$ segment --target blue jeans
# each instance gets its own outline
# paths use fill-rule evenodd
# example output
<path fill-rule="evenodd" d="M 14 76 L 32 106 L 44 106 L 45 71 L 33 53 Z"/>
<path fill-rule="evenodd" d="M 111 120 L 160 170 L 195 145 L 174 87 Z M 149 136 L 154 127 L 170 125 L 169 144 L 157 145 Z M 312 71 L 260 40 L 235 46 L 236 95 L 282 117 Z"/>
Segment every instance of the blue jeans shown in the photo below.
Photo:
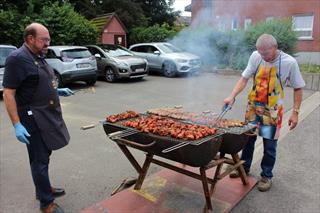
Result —
<path fill-rule="evenodd" d="M 272 171 L 274 167 L 276 159 L 277 140 L 275 140 L 263 138 L 264 151 L 263 156 L 261 163 L 261 167 L 262 171 L 260 175 L 269 179 L 270 179 L 274 176 L 273 175 Z M 255 136 L 256 137 L 251 137 L 250 139 L 243 149 L 241 159 L 245 160 L 244 167 L 244 168 L 247 173 L 251 170 L 250 169 L 252 162 L 253 154 L 257 137 Z"/>
<path fill-rule="evenodd" d="M 49 163 L 49 158 L 52 151 L 48 149 L 43 141 L 39 132 L 30 132 L 31 137 L 29 139 L 30 143 L 27 147 L 28 151 L 31 170 L 33 180 L 36 190 L 36 194 L 38 195 L 40 202 L 40 208 L 47 207 L 51 203 L 52 203 L 54 199 L 52 195 L 51 189 L 51 185 L 49 179 L 48 169 Z"/>

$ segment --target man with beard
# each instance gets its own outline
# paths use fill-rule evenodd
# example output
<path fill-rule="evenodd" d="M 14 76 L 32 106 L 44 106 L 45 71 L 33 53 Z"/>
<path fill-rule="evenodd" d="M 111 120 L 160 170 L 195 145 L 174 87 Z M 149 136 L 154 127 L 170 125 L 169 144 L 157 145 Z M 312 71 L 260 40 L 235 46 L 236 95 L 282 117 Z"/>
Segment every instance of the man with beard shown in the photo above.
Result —
<path fill-rule="evenodd" d="M 42 212 L 49 213 L 49 212 L 60 213 L 64 211 L 54 202 L 54 198 L 65 194 L 64 189 L 51 187 L 48 171 L 49 162 L 49 158 L 53 150 L 59 149 L 68 144 L 70 137 L 62 116 L 60 104 L 59 96 L 68 96 L 74 94 L 69 88 L 57 88 L 57 84 L 54 72 L 48 65 L 44 59 L 44 56 L 50 43 L 50 35 L 48 29 L 40 23 L 32 23 L 25 28 L 24 35 L 24 44 L 17 50 L 12 52 L 6 61 L 3 83 L 4 90 L 3 95 L 7 111 L 14 127 L 16 136 L 19 141 L 26 144 L 29 156 L 31 171 L 36 193 L 36 197 L 40 202 L 40 208 Z"/>

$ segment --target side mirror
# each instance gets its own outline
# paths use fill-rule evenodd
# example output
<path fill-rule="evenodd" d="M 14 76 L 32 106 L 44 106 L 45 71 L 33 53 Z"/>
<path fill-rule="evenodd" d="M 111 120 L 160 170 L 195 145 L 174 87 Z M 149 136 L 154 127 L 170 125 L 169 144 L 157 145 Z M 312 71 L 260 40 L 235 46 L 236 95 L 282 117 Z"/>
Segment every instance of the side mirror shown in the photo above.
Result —
<path fill-rule="evenodd" d="M 97 59 L 101 59 L 101 55 L 97 53 L 94 55 Z"/>
<path fill-rule="evenodd" d="M 156 50 L 158 51 L 154 51 L 154 54 L 159 55 L 160 55 L 160 51 Z"/>

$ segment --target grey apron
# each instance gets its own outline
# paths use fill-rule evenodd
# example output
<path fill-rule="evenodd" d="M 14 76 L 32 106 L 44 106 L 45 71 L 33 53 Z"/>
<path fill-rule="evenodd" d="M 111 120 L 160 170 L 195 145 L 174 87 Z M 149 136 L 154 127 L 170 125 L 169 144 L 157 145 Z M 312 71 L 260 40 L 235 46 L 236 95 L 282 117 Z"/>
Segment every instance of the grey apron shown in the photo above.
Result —
<path fill-rule="evenodd" d="M 34 59 L 28 49 L 26 51 L 28 52 L 34 61 L 34 63 L 38 68 L 39 77 L 39 81 L 38 86 L 29 105 L 31 111 L 38 128 L 39 128 L 42 138 L 49 150 L 56 150 L 61 148 L 67 145 L 70 139 L 70 136 L 62 116 L 61 108 L 59 98 L 55 86 L 56 84 L 55 79 L 54 72 L 44 60 L 45 59 L 39 59 L 43 61 L 39 63 L 39 61 Z"/>

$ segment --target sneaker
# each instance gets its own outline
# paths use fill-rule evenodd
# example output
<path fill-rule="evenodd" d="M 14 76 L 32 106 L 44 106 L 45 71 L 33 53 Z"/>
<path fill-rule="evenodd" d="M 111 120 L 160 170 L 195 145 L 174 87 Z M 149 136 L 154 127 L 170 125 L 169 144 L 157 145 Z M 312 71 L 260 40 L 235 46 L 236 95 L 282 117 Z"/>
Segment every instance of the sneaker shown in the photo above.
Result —
<path fill-rule="evenodd" d="M 272 180 L 265 177 L 263 177 L 259 180 L 258 185 L 258 190 L 262 192 L 268 191 L 271 188 L 272 184 Z"/>
<path fill-rule="evenodd" d="M 240 176 L 240 175 L 238 171 L 239 170 L 233 170 L 229 175 L 230 178 L 239 178 Z M 245 171 L 245 172 L 248 177 L 249 173 Z"/>

